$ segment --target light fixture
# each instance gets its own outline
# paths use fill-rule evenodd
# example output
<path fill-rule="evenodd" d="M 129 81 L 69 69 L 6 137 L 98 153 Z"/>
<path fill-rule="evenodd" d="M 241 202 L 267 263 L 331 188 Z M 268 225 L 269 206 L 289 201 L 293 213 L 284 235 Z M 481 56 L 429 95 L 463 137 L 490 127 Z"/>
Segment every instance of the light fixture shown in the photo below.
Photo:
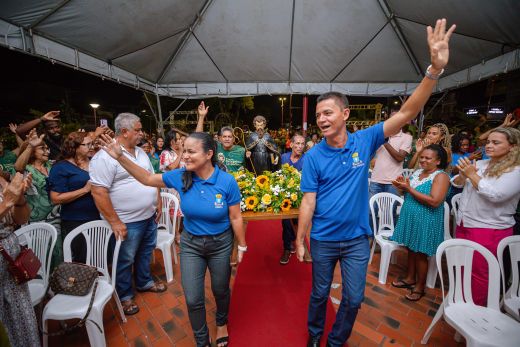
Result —
<path fill-rule="evenodd" d="M 88 104 L 93 108 L 94 118 L 94 125 L 96 128 L 97 124 L 97 116 L 96 111 L 97 109 L 100 105 L 96 103 L 90 103 L 92 104 Z"/>

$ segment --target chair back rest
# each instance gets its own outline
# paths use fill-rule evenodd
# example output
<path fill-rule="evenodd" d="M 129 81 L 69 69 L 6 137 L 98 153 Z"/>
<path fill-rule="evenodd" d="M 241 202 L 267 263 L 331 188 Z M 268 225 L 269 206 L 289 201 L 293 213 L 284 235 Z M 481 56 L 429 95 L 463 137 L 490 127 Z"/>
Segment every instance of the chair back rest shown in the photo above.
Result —
<path fill-rule="evenodd" d="M 177 223 L 178 214 L 179 206 L 179 201 L 177 197 L 173 194 L 168 192 L 161 192 L 162 207 L 162 211 L 160 219 L 158 224 L 158 228 L 165 228 L 168 233 L 175 235 Z"/>
<path fill-rule="evenodd" d="M 505 282 L 509 279 L 505 278 L 504 265 L 504 260 L 503 258 L 506 247 L 509 247 L 510 253 L 512 282 L 510 287 L 506 293 L 504 293 L 504 298 L 508 299 L 516 297 L 516 298 L 520 297 L 520 271 L 519 267 L 520 259 L 520 235 L 515 235 L 504 238 L 500 241 L 497 248 L 497 256 L 502 276 L 502 287 L 505 292 Z"/>
<path fill-rule="evenodd" d="M 388 236 L 392 235 L 395 227 L 395 223 L 393 214 L 394 208 L 397 208 L 403 204 L 403 199 L 395 194 L 382 192 L 384 193 L 378 193 L 371 197 L 369 203 L 374 229 L 374 236 L 381 233 Z M 376 211 L 375 206 L 377 206 L 378 215 L 376 218 Z"/>
<path fill-rule="evenodd" d="M 414 170 L 415 169 L 403 169 L 403 171 L 401 175 L 405 178 L 408 178 L 413 174 Z"/>
<path fill-rule="evenodd" d="M 449 206 L 447 202 L 444 202 L 444 217 L 443 221 L 444 225 L 444 240 L 447 240 L 452 238 L 451 234 L 450 233 L 450 210 Z"/>
<path fill-rule="evenodd" d="M 489 271 L 488 294 L 487 307 L 494 309 L 499 310 L 500 278 L 500 272 L 498 262 L 491 252 L 481 245 L 475 242 L 463 239 L 451 239 L 443 242 L 439 245 L 436 255 L 436 261 L 441 281 L 441 287 L 444 299 L 444 304 L 446 307 L 452 304 L 463 303 L 474 304 L 471 292 L 471 281 L 472 267 L 474 252 L 480 253 L 486 260 L 488 264 Z M 448 295 L 445 295 L 444 288 L 442 266 L 442 257 L 445 252 L 446 256 L 446 261 L 449 283 Z"/>
<path fill-rule="evenodd" d="M 460 201 L 462 194 L 463 193 L 459 193 L 455 195 L 454 195 L 451 200 L 452 208 L 451 212 L 456 220 L 457 219 Z"/>
<path fill-rule="evenodd" d="M 112 262 L 112 274 L 109 273 L 109 264 L 108 257 L 110 241 L 113 232 L 109 223 L 103 220 L 99 220 L 83 224 L 71 231 L 65 238 L 63 242 L 63 247 L 64 259 L 67 263 L 72 261 L 71 247 L 71 243 L 73 239 L 81 234 L 85 238 L 86 244 L 86 264 L 97 268 L 100 273 L 115 287 L 117 263 L 121 240 L 116 239 Z"/>
<path fill-rule="evenodd" d="M 21 228 L 15 231 L 15 233 L 19 240 L 20 244 L 27 245 L 35 254 L 41 262 L 41 267 L 38 273 L 42 278 L 44 286 L 47 286 L 49 278 L 50 267 L 53 251 L 57 238 L 57 231 L 55 227 L 47 223 L 32 223 Z"/>

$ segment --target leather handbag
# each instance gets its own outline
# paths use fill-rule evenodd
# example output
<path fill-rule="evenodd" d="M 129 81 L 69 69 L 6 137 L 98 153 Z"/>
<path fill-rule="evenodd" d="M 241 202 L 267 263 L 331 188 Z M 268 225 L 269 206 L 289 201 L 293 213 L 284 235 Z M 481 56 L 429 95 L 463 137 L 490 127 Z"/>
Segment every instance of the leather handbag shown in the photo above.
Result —
<path fill-rule="evenodd" d="M 36 278 L 36 277 L 41 266 L 41 262 L 40 261 L 31 249 L 26 246 L 20 246 L 21 248 L 19 254 L 14 261 L 4 248 L 0 244 L 0 251 L 9 264 L 8 269 L 17 284 L 22 284 Z"/>
<path fill-rule="evenodd" d="M 85 316 L 77 323 L 73 326 L 61 330 L 55 333 L 50 333 L 42 331 L 43 334 L 50 336 L 57 336 L 62 335 L 77 328 L 84 326 L 92 309 L 98 285 L 98 271 L 96 267 L 90 266 L 82 263 L 68 262 L 64 262 L 57 266 L 53 272 L 49 281 L 51 289 L 55 294 L 61 294 L 77 296 L 83 296 L 88 294 L 93 286 L 94 286 Z M 94 320 L 88 320 L 95 325 L 102 335 L 103 331 L 100 327 Z"/>
<path fill-rule="evenodd" d="M 64 262 L 57 266 L 53 272 L 49 281 L 51 290 L 56 294 L 61 294 L 77 296 L 83 296 L 88 294 L 98 277 L 98 271 L 96 267 L 90 266 L 85 264 L 72 262 Z"/>

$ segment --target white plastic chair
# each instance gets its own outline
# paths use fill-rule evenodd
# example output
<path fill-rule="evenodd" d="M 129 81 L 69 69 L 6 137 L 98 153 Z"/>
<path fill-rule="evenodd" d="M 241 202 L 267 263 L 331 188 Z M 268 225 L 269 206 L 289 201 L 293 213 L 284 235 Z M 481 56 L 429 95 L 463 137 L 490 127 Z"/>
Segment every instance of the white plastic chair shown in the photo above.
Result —
<path fill-rule="evenodd" d="M 156 249 L 160 249 L 163 255 L 163 257 L 167 282 L 173 281 L 172 250 L 173 247 L 173 260 L 176 264 L 178 263 L 177 256 L 176 247 L 174 246 L 175 234 L 177 230 L 177 224 L 179 205 L 179 199 L 174 195 L 167 192 L 161 192 L 162 208 L 161 218 L 158 224 L 157 239 Z M 171 215 L 171 211 L 173 211 L 173 216 Z"/>
<path fill-rule="evenodd" d="M 451 239 L 444 242 L 437 248 L 436 261 L 440 274 L 442 291 L 444 299 L 421 341 L 422 345 L 427 343 L 435 325 L 442 316 L 460 334 L 464 337 L 468 346 L 518 346 L 520 339 L 520 324 L 500 311 L 499 304 L 500 280 L 500 274 L 498 262 L 492 253 L 484 247 L 472 241 L 461 239 Z M 475 250 L 486 259 L 489 269 L 488 296 L 487 307 L 475 305 L 472 299 L 471 286 L 472 263 Z M 449 281 L 449 288 L 445 296 L 442 272 L 442 255 L 446 254 L 447 269 Z"/>
<path fill-rule="evenodd" d="M 408 178 L 413 174 L 414 170 L 415 169 L 403 169 L 402 175 L 404 178 Z"/>
<path fill-rule="evenodd" d="M 499 263 L 502 276 L 502 288 L 505 292 L 505 284 L 508 280 L 504 274 L 504 261 L 503 259 L 504 251 L 508 246 L 510 251 L 512 283 L 508 291 L 503 294 L 503 306 L 506 312 L 518 321 L 520 321 L 520 281 L 519 277 L 520 275 L 518 266 L 520 261 L 520 235 L 516 235 L 514 236 L 506 237 L 499 242 L 497 249 L 497 256 Z"/>
<path fill-rule="evenodd" d="M 457 225 L 457 219 L 459 208 L 460 201 L 462 194 L 463 193 L 459 193 L 459 194 L 454 195 L 451 200 L 452 207 L 451 211 L 452 219 L 452 231 L 454 237 Z"/>
<path fill-rule="evenodd" d="M 405 250 L 406 248 L 393 241 L 386 239 L 392 236 L 395 228 L 395 223 L 393 215 L 394 207 L 400 208 L 403 203 L 403 199 L 396 195 L 389 193 L 378 193 L 371 197 L 369 202 L 373 225 L 374 227 L 374 241 L 372 245 L 369 262 L 371 263 L 375 249 L 376 243 L 380 245 L 381 251 L 379 275 L 378 279 L 379 283 L 385 284 L 387 278 L 388 270 L 392 254 L 396 250 Z M 378 211 L 378 215 L 376 218 L 376 212 L 375 205 L 377 205 Z"/>
<path fill-rule="evenodd" d="M 50 267 L 52 255 L 57 238 L 57 231 L 54 226 L 47 223 L 32 223 L 14 231 L 19 240 L 20 244 L 27 245 L 35 254 L 41 262 L 41 267 L 38 273 L 39 277 L 28 282 L 29 289 L 32 305 L 35 306 L 39 304 L 44 298 L 48 288 Z"/>
<path fill-rule="evenodd" d="M 429 288 L 435 288 L 436 281 L 438 273 L 435 256 L 428 257 L 428 270 L 426 282 L 426 286 Z M 444 217 L 443 221 L 444 225 L 443 230 L 444 228 L 444 240 L 448 240 L 452 238 L 450 232 L 450 211 L 448 203 L 444 201 Z"/>
<path fill-rule="evenodd" d="M 71 250 L 71 241 L 81 233 L 85 239 L 87 250 L 86 264 L 97 267 L 100 273 L 97 290 L 91 311 L 86 322 L 86 328 L 91 346 L 102 347 L 106 346 L 103 328 L 103 309 L 113 295 L 119 310 L 122 320 L 126 323 L 126 319 L 119 298 L 115 289 L 117 263 L 121 240 L 116 241 L 111 268 L 113 273 L 109 274 L 109 264 L 108 259 L 109 241 L 113 232 L 106 221 L 93 221 L 79 226 L 68 234 L 63 243 L 64 259 L 67 263 L 72 261 Z M 47 333 L 48 319 L 61 320 L 83 318 L 88 308 L 92 293 L 83 296 L 75 296 L 60 294 L 55 295 L 45 306 L 42 319 L 43 331 Z M 43 333 L 43 343 L 44 347 L 48 346 L 48 336 Z M 101 333 L 96 324 L 102 329 Z"/>

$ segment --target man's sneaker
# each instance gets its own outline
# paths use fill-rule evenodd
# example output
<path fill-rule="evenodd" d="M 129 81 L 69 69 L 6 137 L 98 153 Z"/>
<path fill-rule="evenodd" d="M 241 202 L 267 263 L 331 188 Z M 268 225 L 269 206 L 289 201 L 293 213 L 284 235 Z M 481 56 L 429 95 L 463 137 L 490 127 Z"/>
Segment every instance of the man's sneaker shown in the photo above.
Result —
<path fill-rule="evenodd" d="M 280 259 L 280 264 L 284 265 L 287 264 L 288 264 L 291 254 L 290 250 L 284 250 L 284 251 Z"/>
<path fill-rule="evenodd" d="M 295 254 L 296 252 L 296 248 L 294 244 L 295 243 L 291 243 L 290 248 L 290 252 L 291 254 Z"/>

